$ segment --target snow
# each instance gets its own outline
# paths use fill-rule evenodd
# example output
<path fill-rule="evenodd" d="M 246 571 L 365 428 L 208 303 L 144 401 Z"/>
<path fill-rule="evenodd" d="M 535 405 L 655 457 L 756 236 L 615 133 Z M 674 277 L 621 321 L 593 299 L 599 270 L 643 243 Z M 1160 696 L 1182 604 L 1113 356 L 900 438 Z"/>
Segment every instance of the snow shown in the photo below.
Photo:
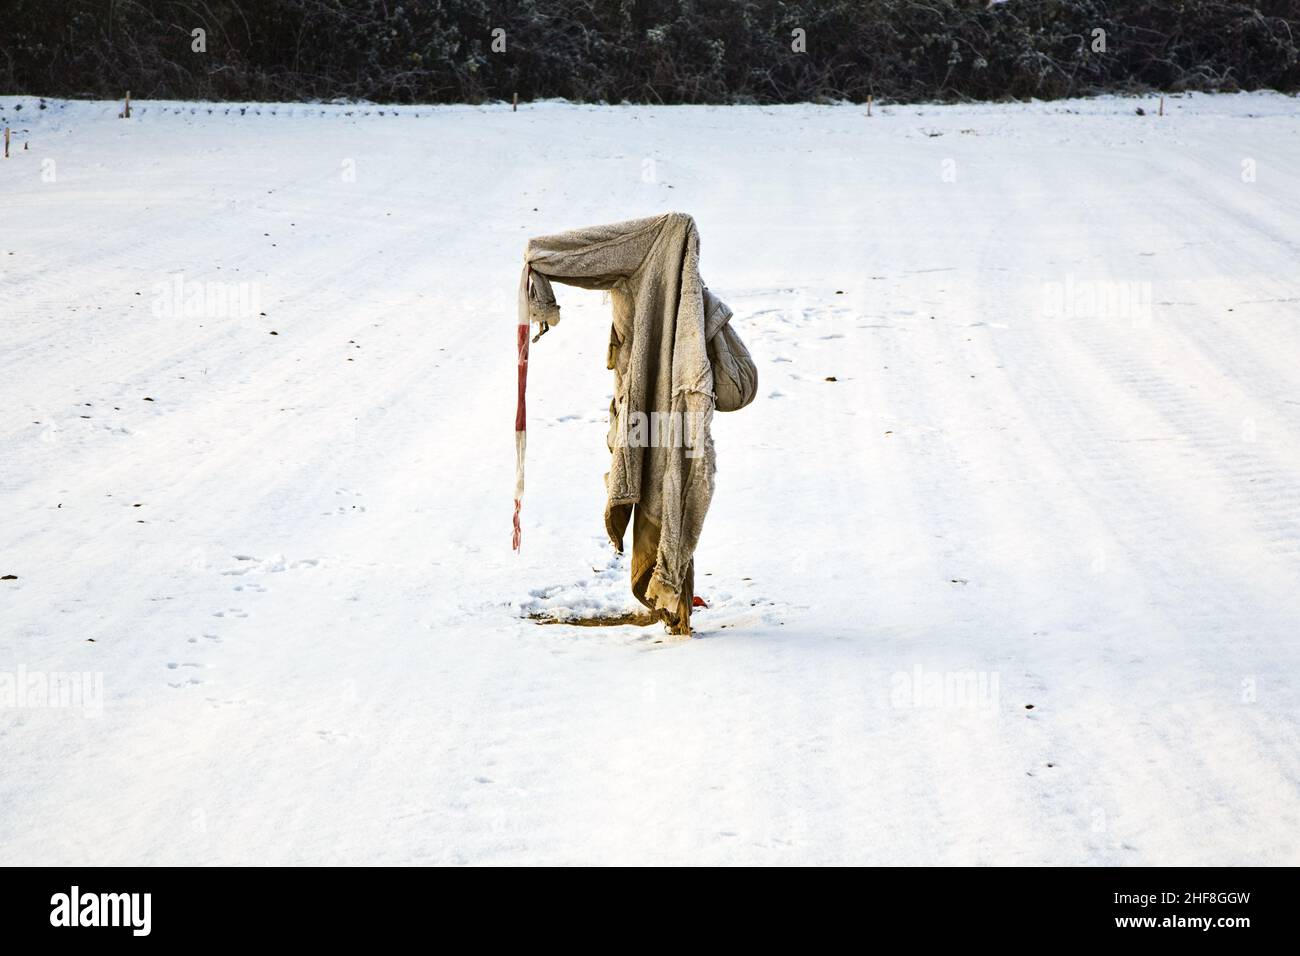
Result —
<path fill-rule="evenodd" d="M 1300 111 L 1293 97 L 1254 95 L 1168 97 L 1163 118 L 1151 102 L 1120 98 L 1013 105 L 854 107 L 405 107 L 136 103 L 129 122 L 114 105 L 0 97 L 15 142 L 0 169 L 0 501 L 0 681 L 0 863 L 597 863 L 1300 864 L 1300 397 L 1294 383 L 1300 348 Z M 512 555 L 514 289 L 527 236 L 670 209 L 697 217 L 705 279 L 730 305 L 761 370 L 758 401 L 716 421 L 718 489 L 697 557 L 698 635 L 683 642 L 654 627 L 538 626 L 528 615 L 590 616 L 632 610 L 625 569 L 603 540 L 608 308 L 596 293 L 560 288 L 566 321 L 533 347 L 523 552 Z M 48 706 L 23 688 L 88 674 L 80 701 Z"/>

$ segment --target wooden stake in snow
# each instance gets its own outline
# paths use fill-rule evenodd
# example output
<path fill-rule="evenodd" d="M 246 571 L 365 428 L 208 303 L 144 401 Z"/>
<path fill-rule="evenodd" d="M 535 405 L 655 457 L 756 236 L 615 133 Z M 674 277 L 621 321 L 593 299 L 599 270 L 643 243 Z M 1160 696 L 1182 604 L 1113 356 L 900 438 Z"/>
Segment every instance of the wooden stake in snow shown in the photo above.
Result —
<path fill-rule="evenodd" d="M 867 100 L 867 115 L 869 118 L 872 114 L 872 107 L 873 97 L 870 93 Z"/>
<path fill-rule="evenodd" d="M 4 158 L 9 158 L 10 128 L 6 126 L 4 129 Z"/>
<path fill-rule="evenodd" d="M 513 95 L 512 106 L 512 112 L 517 112 L 518 100 L 518 95 L 516 91 Z"/>
<path fill-rule="evenodd" d="M 121 118 L 129 119 L 131 114 L 130 95 L 130 91 L 128 90 L 125 95 L 124 109 L 121 115 Z"/>
<path fill-rule="evenodd" d="M 526 404 L 525 400 L 531 326 L 528 311 L 524 310 L 517 327 L 516 347 L 517 351 L 517 401 L 515 421 L 516 459 L 516 484 L 515 488 L 512 536 L 512 549 L 516 552 L 520 551 L 521 539 L 520 513 L 522 496 L 524 489 L 524 467 L 526 444 Z M 532 292 L 531 267 L 526 272 L 527 291 Z"/>
<path fill-rule="evenodd" d="M 1158 115 L 1163 117 L 1164 113 L 1164 95 L 1161 95 L 1160 99 Z"/>

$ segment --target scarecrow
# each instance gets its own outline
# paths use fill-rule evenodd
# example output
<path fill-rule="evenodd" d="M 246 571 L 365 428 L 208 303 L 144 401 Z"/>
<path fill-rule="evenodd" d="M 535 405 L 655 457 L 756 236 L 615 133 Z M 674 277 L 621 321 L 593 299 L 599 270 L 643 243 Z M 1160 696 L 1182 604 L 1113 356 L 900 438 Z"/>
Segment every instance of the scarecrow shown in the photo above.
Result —
<path fill-rule="evenodd" d="M 529 240 L 519 285 L 518 350 L 517 456 L 513 548 L 520 548 L 520 507 L 524 484 L 525 390 L 529 345 L 561 320 L 552 282 L 608 291 L 614 306 L 607 365 L 615 374 L 608 443 L 612 458 L 606 481 L 605 525 L 612 544 L 622 553 L 627 528 L 632 527 L 631 585 L 634 596 L 675 634 L 689 635 L 693 602 L 694 554 L 714 488 L 715 456 L 710 430 L 713 411 L 734 411 L 752 402 L 757 386 L 756 366 L 731 324 L 732 311 L 705 287 L 699 273 L 699 234 L 691 216 L 673 211 L 654 217 L 573 230 Z"/>

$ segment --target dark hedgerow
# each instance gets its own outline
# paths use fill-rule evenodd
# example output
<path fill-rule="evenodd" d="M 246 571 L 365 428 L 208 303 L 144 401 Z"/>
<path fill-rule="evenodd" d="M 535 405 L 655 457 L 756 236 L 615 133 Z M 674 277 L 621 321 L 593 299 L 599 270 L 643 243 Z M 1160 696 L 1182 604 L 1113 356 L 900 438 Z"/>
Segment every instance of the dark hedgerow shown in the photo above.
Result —
<path fill-rule="evenodd" d="M 9 92 L 59 96 L 118 97 L 128 88 L 136 97 L 239 100 L 358 99 L 403 102 L 474 102 L 511 97 L 667 103 L 784 102 L 875 97 L 895 100 L 1045 98 L 1129 90 L 1296 90 L 1299 86 L 1300 0 L 1249 3 L 1226 0 L 982 0 L 606 0 L 208 0 L 202 3 L 144 0 L 5 0 L 0 6 L 0 86 Z M 806 53 L 792 50 L 794 30 L 805 31 Z M 195 29 L 205 32 L 206 52 L 193 51 Z"/>

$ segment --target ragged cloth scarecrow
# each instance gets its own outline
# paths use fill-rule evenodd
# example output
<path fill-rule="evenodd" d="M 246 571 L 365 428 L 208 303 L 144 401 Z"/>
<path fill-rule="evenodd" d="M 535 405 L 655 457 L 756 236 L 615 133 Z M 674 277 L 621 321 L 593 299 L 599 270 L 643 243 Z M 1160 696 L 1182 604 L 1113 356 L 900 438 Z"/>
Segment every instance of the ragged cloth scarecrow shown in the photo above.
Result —
<path fill-rule="evenodd" d="M 699 273 L 699 234 L 691 216 L 673 212 L 654 217 L 579 229 L 529 240 L 519 287 L 517 445 L 514 545 L 518 549 L 525 441 L 525 386 L 531 327 L 538 326 L 538 337 L 561 320 L 551 282 L 608 291 L 614 307 L 607 366 L 616 373 L 608 439 L 612 460 L 606 479 L 605 523 L 610 539 L 621 553 L 629 522 L 632 526 L 631 584 L 634 595 L 676 634 L 689 634 L 693 594 L 693 556 L 714 489 L 715 454 L 710 432 L 712 412 L 738 410 L 754 399 L 757 383 L 756 366 L 730 322 L 732 311 L 705 287 Z"/>

